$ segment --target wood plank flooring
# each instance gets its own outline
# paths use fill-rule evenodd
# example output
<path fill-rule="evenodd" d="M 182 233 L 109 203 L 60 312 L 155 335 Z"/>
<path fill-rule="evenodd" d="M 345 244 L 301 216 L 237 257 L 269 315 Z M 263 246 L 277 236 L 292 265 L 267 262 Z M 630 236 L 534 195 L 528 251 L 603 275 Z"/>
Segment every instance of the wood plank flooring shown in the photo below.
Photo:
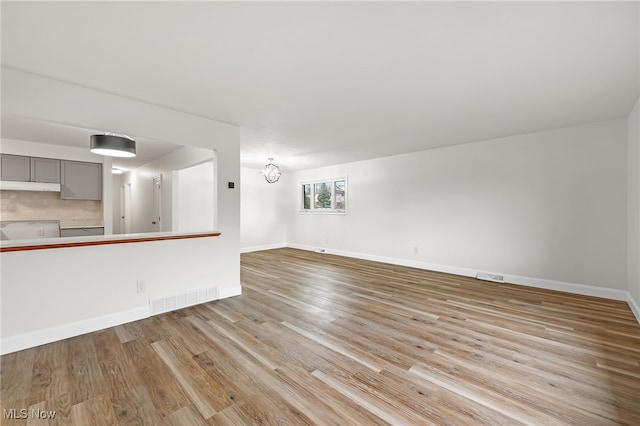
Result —
<path fill-rule="evenodd" d="M 504 284 L 489 283 L 451 275 L 291 249 L 280 249 L 241 255 L 243 295 L 148 318 L 144 320 L 3 356 L 0 360 L 2 425 L 319 425 L 615 425 L 640 425 L 640 327 L 626 303 Z"/>

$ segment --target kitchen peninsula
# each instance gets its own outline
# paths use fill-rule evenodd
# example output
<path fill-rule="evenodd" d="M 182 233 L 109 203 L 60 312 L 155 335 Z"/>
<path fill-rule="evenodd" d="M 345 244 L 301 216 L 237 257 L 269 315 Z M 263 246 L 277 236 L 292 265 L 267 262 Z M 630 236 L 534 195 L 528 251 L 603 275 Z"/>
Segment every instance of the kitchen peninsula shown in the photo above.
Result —
<path fill-rule="evenodd" d="M 136 184 L 150 189 L 152 176 L 163 173 L 165 194 L 161 197 L 167 208 L 163 218 L 168 227 L 173 222 L 170 179 L 173 172 L 215 158 L 215 178 L 210 186 L 215 209 L 210 216 L 213 223 L 195 230 L 220 230 L 218 237 L 185 238 L 134 243 L 108 244 L 0 252 L 2 290 L 0 352 L 8 353 L 134 321 L 193 302 L 200 303 L 241 294 L 240 269 L 240 190 L 227 189 L 227 182 L 240 182 L 240 131 L 238 127 L 202 118 L 79 86 L 3 67 L 2 116 L 20 117 L 21 123 L 39 130 L 43 124 L 55 130 L 70 130 L 68 138 L 57 138 L 70 144 L 55 143 L 52 131 L 26 135 L 8 134 L 3 127 L 2 154 L 103 163 L 102 221 L 70 224 L 61 223 L 61 227 L 104 224 L 106 235 L 52 239 L 58 242 L 92 242 L 123 238 L 119 206 L 121 187 L 131 182 L 133 214 L 132 231 L 136 232 L 137 224 L 148 225 L 151 215 L 144 211 L 137 212 L 135 207 L 148 206 L 152 202 L 136 201 Z M 135 181 L 112 177 L 113 160 L 89 152 L 89 135 L 95 131 L 115 130 L 128 132 L 155 145 L 164 141 L 178 143 L 184 147 L 146 164 L 145 175 L 136 173 Z M 42 246 L 42 241 L 31 244 L 25 240 L 0 243 L 0 248 L 9 249 L 31 245 Z M 163 237 L 160 233 L 146 233 L 140 237 Z M 172 227 L 173 236 L 186 232 Z"/>

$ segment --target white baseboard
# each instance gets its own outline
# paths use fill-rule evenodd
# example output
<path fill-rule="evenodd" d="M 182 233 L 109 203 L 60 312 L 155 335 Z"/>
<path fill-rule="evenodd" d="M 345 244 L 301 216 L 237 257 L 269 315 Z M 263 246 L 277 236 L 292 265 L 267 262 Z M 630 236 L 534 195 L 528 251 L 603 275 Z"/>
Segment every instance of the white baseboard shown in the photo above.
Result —
<path fill-rule="evenodd" d="M 274 244 L 256 246 L 241 248 L 240 252 L 243 253 L 247 253 L 251 252 L 268 250 L 282 248 L 288 247 L 286 243 L 276 243 Z"/>
<path fill-rule="evenodd" d="M 640 307 L 638 303 L 633 298 L 629 292 L 628 295 L 627 301 L 633 314 L 634 314 L 638 322 L 639 324 L 640 322 Z"/>
<path fill-rule="evenodd" d="M 146 306 L 71 323 L 52 327 L 41 330 L 30 332 L 8 337 L 3 337 L 0 341 L 0 354 L 2 355 L 77 336 L 139 320 L 152 316 L 151 305 Z M 242 287 L 238 285 L 231 287 L 225 287 L 217 289 L 217 297 L 212 300 L 222 299 L 242 294 Z M 168 309 L 167 312 L 173 309 Z"/>
<path fill-rule="evenodd" d="M 505 281 L 509 283 L 538 288 L 560 291 L 570 293 L 622 301 L 627 301 L 628 297 L 628 292 L 626 291 L 606 288 L 566 282 L 519 276 L 515 275 L 505 275 Z"/>
<path fill-rule="evenodd" d="M 150 316 L 149 305 L 129 310 L 106 315 L 81 321 L 73 322 L 36 331 L 8 337 L 1 339 L 0 352 L 2 355 L 37 346 L 72 337 L 92 332 L 134 321 L 146 318 Z"/>
<path fill-rule="evenodd" d="M 218 299 L 222 299 L 230 297 L 237 296 L 242 294 L 242 289 L 241 285 L 236 285 L 238 286 L 219 288 L 218 293 Z"/>
<path fill-rule="evenodd" d="M 576 294 L 605 298 L 614 300 L 627 301 L 630 299 L 629 293 L 625 291 L 565 282 L 536 278 L 505 274 L 500 273 L 504 278 L 507 283 L 566 292 Z M 473 269 L 443 265 L 405 259 L 388 257 L 355 252 L 329 249 L 324 248 L 324 253 L 385 263 L 459 275 L 470 277 L 475 277 L 478 272 L 491 272 L 489 271 L 480 271 Z M 296 244 L 287 244 L 287 247 L 317 252 L 321 248 L 304 245 Z"/>

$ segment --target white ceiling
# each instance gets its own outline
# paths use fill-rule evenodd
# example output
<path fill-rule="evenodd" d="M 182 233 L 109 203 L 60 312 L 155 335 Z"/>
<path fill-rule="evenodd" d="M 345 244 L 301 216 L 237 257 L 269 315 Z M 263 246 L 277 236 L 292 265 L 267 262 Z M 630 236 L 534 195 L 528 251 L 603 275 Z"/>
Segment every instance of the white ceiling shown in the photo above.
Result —
<path fill-rule="evenodd" d="M 262 167 L 270 156 L 287 171 L 347 162 L 627 116 L 639 95 L 639 2 L 316 2 L 63 2 L 2 2 L 2 65 L 236 125 L 242 127 L 241 157 L 243 166 Z M 14 136 L 30 126 L 3 120 Z"/>

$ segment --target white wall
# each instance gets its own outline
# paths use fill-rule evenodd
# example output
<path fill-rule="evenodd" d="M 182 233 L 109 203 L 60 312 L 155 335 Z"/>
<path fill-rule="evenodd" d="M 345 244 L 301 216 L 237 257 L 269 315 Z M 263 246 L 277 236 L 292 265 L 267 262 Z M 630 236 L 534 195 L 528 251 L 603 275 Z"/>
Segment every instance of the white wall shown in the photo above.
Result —
<path fill-rule="evenodd" d="M 241 168 L 241 180 L 240 184 L 241 198 L 241 243 L 242 251 L 252 251 L 284 246 L 287 240 L 286 234 L 288 203 L 292 188 L 289 174 L 283 173 L 279 181 L 270 185 L 257 169 Z"/>
<path fill-rule="evenodd" d="M 400 260 L 407 264 L 441 267 L 454 272 L 490 271 L 515 276 L 520 283 L 545 280 L 564 283 L 593 286 L 605 289 L 608 296 L 626 297 L 627 282 L 626 269 L 626 120 L 616 120 L 517 136 L 294 173 L 289 183 L 290 196 L 287 233 L 287 244 L 309 248 L 326 248 L 340 253 L 366 255 L 370 258 Z M 348 176 L 348 215 L 311 215 L 298 213 L 299 181 Z"/>
<path fill-rule="evenodd" d="M 213 186 L 214 168 L 213 161 L 208 161 L 203 163 L 174 172 L 174 180 L 173 184 L 174 188 L 174 214 L 173 221 L 175 230 L 182 232 L 202 231 L 214 229 L 214 202 L 213 195 L 209 189 Z"/>
<path fill-rule="evenodd" d="M 627 119 L 628 155 L 628 180 L 627 191 L 628 201 L 628 215 L 627 219 L 628 233 L 628 288 L 631 299 L 630 303 L 638 320 L 640 321 L 640 98 Z"/>
<path fill-rule="evenodd" d="M 1 331 L 3 352 L 45 342 L 139 318 L 149 315 L 148 299 L 208 287 L 217 287 L 221 298 L 240 293 L 240 192 L 224 188 L 220 182 L 240 181 L 239 131 L 236 127 L 194 116 L 9 69 L 2 68 L 2 112 L 89 129 L 115 129 L 127 134 L 202 148 L 216 150 L 218 158 L 218 180 L 213 190 L 217 205 L 219 237 L 189 240 L 164 241 L 5 253 L 1 254 Z M 147 292 L 140 295 L 136 292 L 136 280 L 146 280 Z"/>
<path fill-rule="evenodd" d="M 236 256 L 229 256 L 223 237 L 199 239 L 151 242 L 2 253 L 2 328 L 3 350 L 19 348 L 23 340 L 29 341 L 34 333 L 38 339 L 57 336 L 59 330 L 81 333 L 93 331 L 84 327 L 103 317 L 107 327 L 124 319 L 134 320 L 148 316 L 149 299 L 216 286 L 223 294 L 225 289 L 235 290 L 239 283 L 236 266 L 231 264 Z M 136 293 L 136 280 L 145 280 L 147 289 L 145 293 Z"/>

